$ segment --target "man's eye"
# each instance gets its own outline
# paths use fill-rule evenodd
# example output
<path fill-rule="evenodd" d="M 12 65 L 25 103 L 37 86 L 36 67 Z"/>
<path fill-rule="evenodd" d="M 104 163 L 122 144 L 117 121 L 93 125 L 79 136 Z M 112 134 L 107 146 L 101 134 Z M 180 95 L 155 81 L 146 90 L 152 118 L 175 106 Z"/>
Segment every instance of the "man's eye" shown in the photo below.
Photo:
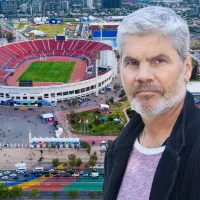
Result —
<path fill-rule="evenodd" d="M 158 64 L 165 63 L 167 61 L 163 60 L 156 60 L 155 63 Z"/>
<path fill-rule="evenodd" d="M 134 61 L 130 62 L 127 62 L 126 65 L 129 66 L 134 66 L 138 65 L 138 63 Z"/>

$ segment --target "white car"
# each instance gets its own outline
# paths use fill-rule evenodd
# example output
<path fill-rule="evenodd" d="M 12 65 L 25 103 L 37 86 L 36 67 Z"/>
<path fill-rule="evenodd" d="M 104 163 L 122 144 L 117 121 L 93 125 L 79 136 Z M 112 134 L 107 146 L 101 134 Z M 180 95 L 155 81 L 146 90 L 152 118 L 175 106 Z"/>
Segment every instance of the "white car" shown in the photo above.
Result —
<path fill-rule="evenodd" d="M 49 169 L 49 172 L 54 172 L 54 169 Z"/>
<path fill-rule="evenodd" d="M 88 177 L 90 175 L 86 173 L 87 174 L 83 174 L 84 177 Z"/>
<path fill-rule="evenodd" d="M 74 173 L 73 175 L 72 173 L 72 177 L 79 177 L 81 175 L 78 173 Z"/>
<path fill-rule="evenodd" d="M 0 173 L 0 177 L 4 176 L 3 175 L 3 173 Z"/>
<path fill-rule="evenodd" d="M 105 90 L 100 90 L 99 93 L 101 94 L 105 94 L 106 93 Z"/>
<path fill-rule="evenodd" d="M 24 174 L 24 171 L 18 171 L 18 174 Z"/>
<path fill-rule="evenodd" d="M 10 174 L 10 171 L 5 171 L 4 174 Z"/>
<path fill-rule="evenodd" d="M 18 175 L 14 174 L 10 174 L 11 177 L 16 177 Z"/>
<path fill-rule="evenodd" d="M 3 176 L 2 178 L 3 180 L 7 180 L 8 178 L 8 176 Z"/>

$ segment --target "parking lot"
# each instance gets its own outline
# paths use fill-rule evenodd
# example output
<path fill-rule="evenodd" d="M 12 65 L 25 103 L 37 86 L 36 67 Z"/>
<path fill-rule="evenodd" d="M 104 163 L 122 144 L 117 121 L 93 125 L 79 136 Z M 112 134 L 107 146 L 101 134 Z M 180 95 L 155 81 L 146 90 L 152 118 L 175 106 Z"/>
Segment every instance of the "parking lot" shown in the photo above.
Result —
<path fill-rule="evenodd" d="M 100 190 L 102 189 L 103 181 L 103 176 L 104 174 L 102 170 L 98 171 L 95 171 L 95 173 L 98 172 L 98 176 L 94 177 L 92 177 L 92 170 L 87 170 L 83 171 L 77 170 L 70 169 L 65 171 L 62 171 L 50 169 L 51 170 L 47 170 L 40 172 L 27 171 L 23 172 L 18 172 L 14 170 L 8 171 L 1 171 L 0 174 L 0 181 L 4 183 L 8 186 L 14 186 L 12 185 L 22 184 L 26 189 L 31 190 L 34 185 L 39 187 L 41 191 L 42 190 L 47 190 L 53 188 L 57 188 L 57 190 L 68 190 L 72 189 L 91 190 Z"/>

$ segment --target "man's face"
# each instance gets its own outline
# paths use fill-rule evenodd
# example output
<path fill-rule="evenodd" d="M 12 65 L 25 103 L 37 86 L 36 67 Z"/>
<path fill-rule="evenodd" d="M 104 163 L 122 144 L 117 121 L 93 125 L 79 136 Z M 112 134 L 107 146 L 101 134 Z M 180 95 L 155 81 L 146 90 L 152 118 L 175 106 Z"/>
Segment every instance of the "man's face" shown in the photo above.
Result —
<path fill-rule="evenodd" d="M 125 40 L 123 52 L 121 60 L 121 77 L 124 88 L 133 109 L 142 115 L 152 116 L 156 116 L 162 113 L 166 112 L 172 107 L 178 103 L 184 98 L 186 90 L 186 83 L 189 79 L 191 74 L 191 61 L 189 56 L 183 66 L 180 60 L 178 53 L 171 45 L 169 39 L 157 35 L 151 36 L 133 36 L 129 35 Z"/>

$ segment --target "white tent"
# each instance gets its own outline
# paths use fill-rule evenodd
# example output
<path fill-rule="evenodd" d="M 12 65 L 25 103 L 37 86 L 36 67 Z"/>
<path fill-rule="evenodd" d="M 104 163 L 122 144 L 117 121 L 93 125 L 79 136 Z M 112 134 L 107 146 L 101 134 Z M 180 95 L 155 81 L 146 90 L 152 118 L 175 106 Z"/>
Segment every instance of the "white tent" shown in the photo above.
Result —
<path fill-rule="evenodd" d="M 103 109 L 105 109 L 103 108 L 109 109 L 109 105 L 105 104 L 100 104 L 100 108 Z"/>
<path fill-rule="evenodd" d="M 42 114 L 42 116 L 44 119 L 49 118 L 54 118 L 53 114 L 52 113 L 48 113 L 46 114 Z"/>
<path fill-rule="evenodd" d="M 37 30 L 33 30 L 28 33 L 31 34 L 32 33 L 36 36 L 42 36 L 43 37 L 47 35 L 47 34 L 41 31 Z"/>

